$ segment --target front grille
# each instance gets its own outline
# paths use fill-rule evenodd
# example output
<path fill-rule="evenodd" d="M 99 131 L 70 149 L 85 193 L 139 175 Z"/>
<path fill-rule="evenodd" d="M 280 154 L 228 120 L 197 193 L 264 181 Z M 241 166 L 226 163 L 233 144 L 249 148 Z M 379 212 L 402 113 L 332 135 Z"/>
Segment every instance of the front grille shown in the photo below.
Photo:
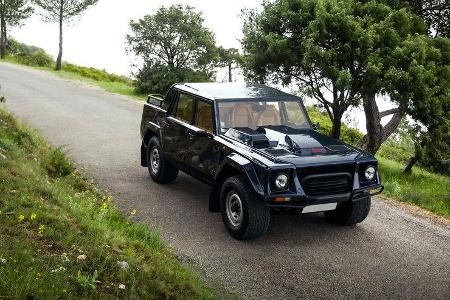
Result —
<path fill-rule="evenodd" d="M 330 173 L 332 174 L 327 174 L 311 175 L 304 177 L 301 182 L 305 193 L 308 196 L 321 196 L 341 194 L 347 193 L 351 191 L 351 179 L 352 177 L 350 173 Z"/>

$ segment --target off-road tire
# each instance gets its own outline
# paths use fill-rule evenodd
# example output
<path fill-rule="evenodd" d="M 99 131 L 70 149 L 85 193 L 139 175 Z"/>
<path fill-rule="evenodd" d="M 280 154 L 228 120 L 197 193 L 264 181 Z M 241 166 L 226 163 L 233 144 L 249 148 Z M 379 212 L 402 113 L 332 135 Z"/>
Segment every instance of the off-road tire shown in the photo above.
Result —
<path fill-rule="evenodd" d="M 179 170 L 166 160 L 163 153 L 162 148 L 157 137 L 152 137 L 149 142 L 147 149 L 147 160 L 148 170 L 151 177 L 155 182 L 162 183 L 168 183 L 172 182 L 176 179 Z M 151 156 L 153 151 L 157 150 L 159 157 L 159 166 L 156 172 L 152 167 Z"/>
<path fill-rule="evenodd" d="M 241 176 L 234 176 L 227 179 L 222 186 L 220 202 L 222 217 L 226 228 L 233 237 L 240 240 L 247 240 L 256 238 L 262 235 L 267 231 L 270 221 L 270 208 L 265 205 L 263 199 L 256 194 L 249 186 L 249 183 Z M 229 191 L 234 191 L 240 198 L 242 205 L 243 219 L 239 226 L 234 226 L 227 215 L 226 208 L 227 195 L 231 192 Z"/>
<path fill-rule="evenodd" d="M 332 211 L 325 212 L 325 216 L 331 221 L 337 225 L 348 226 L 354 225 L 363 221 L 368 215 L 370 210 L 371 204 L 371 199 L 370 195 L 368 195 L 356 201 L 351 201 L 344 202 L 339 205 L 336 210 Z"/>

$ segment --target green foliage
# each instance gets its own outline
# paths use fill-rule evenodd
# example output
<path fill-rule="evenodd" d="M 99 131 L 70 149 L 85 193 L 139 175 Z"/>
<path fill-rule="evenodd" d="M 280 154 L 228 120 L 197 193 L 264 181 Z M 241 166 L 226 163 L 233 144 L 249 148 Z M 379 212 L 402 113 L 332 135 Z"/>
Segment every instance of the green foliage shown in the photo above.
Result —
<path fill-rule="evenodd" d="M 64 177 L 70 175 L 75 169 L 74 165 L 67 159 L 61 147 L 59 147 L 50 152 L 50 153 L 46 159 L 46 163 L 45 167 L 50 174 L 55 177 Z"/>
<path fill-rule="evenodd" d="M 37 67 L 51 67 L 53 63 L 53 58 L 43 51 L 37 51 L 30 54 L 22 53 L 20 53 L 16 55 L 17 61 L 21 64 Z"/>
<path fill-rule="evenodd" d="M 78 271 L 76 278 L 76 281 L 80 290 L 78 293 L 84 296 L 86 296 L 94 290 L 96 289 L 97 284 L 102 283 L 96 279 L 98 279 L 98 273 L 96 269 L 92 275 L 85 275 L 81 274 L 81 271 Z"/>
<path fill-rule="evenodd" d="M 431 173 L 419 168 L 414 168 L 412 175 L 407 175 L 403 174 L 404 164 L 378 156 L 380 175 L 385 186 L 385 189 L 382 195 L 402 201 L 413 204 L 449 219 L 450 219 L 450 181 L 449 177 Z"/>
<path fill-rule="evenodd" d="M 125 219 L 115 206 L 112 197 L 97 189 L 77 171 L 62 177 L 56 177 L 47 170 L 47 158 L 53 156 L 54 150 L 32 131 L 26 128 L 10 115 L 0 109 L 0 206 L 0 295 L 8 299 L 170 299 L 213 299 L 212 293 L 166 249 L 159 236 L 145 225 L 134 224 L 133 219 L 138 212 L 130 212 Z M 118 261 L 126 261 L 129 267 L 125 270 L 118 267 Z"/>
<path fill-rule="evenodd" d="M 415 126 L 409 124 L 409 120 L 405 119 L 404 118 L 396 130 L 386 142 L 382 145 L 380 149 L 377 153 L 377 155 L 400 163 L 406 165 L 409 159 L 414 155 L 415 149 L 415 143 L 417 131 L 415 130 Z"/>
<path fill-rule="evenodd" d="M 73 18 L 77 16 L 84 11 L 90 6 L 95 5 L 99 0 L 32 0 L 33 3 L 42 9 L 44 20 L 51 22 L 59 22 L 61 18 L 64 21 L 68 21 Z"/>
<path fill-rule="evenodd" d="M 62 69 L 62 70 L 76 74 L 80 75 L 80 76 L 98 81 L 119 82 L 128 84 L 132 84 L 132 81 L 128 78 L 118 75 L 109 73 L 104 70 L 100 70 L 95 68 L 89 67 L 78 66 L 73 64 L 68 63 L 64 63 Z"/>
<path fill-rule="evenodd" d="M 429 35 L 436 37 L 436 36 L 440 36 L 450 38 L 450 3 L 446 0 L 408 0 L 404 1 L 394 0 L 386 0 L 386 2 L 395 7 L 410 7 L 414 13 L 423 18 L 427 24 L 428 28 Z"/>
<path fill-rule="evenodd" d="M 327 135 L 330 135 L 332 127 L 332 124 L 327 114 L 327 113 L 320 111 L 320 109 L 314 106 L 308 106 L 307 109 L 310 118 L 313 123 L 319 123 L 320 126 L 319 131 Z M 354 128 L 349 127 L 344 124 L 341 124 L 341 134 L 340 139 L 347 143 L 354 145 L 357 145 L 364 135 L 358 130 Z"/>
<path fill-rule="evenodd" d="M 367 122 L 370 127 L 368 139 L 364 144 L 367 150 L 374 153 L 378 150 L 380 143 L 393 132 L 402 114 L 407 113 L 428 126 L 430 120 L 434 119 L 445 111 L 443 103 L 449 96 L 448 39 L 430 39 L 426 34 L 426 26 L 422 19 L 408 9 L 391 6 L 385 1 L 328 0 L 278 0 L 264 2 L 262 12 L 250 11 L 246 14 L 243 43 L 244 53 L 244 64 L 247 76 L 262 81 L 269 80 L 285 84 L 298 83 L 301 89 L 316 100 L 330 113 L 334 126 L 332 135 L 337 136 L 340 120 L 344 112 L 351 106 L 358 105 L 363 98 Z M 397 118 L 385 128 L 381 125 L 374 97 L 380 94 L 386 95 L 400 107 L 397 113 Z"/>
<path fill-rule="evenodd" d="M 8 43 L 7 39 L 8 31 L 7 27 L 13 27 L 22 25 L 22 21 L 30 16 L 33 12 L 33 8 L 28 4 L 30 4 L 28 0 L 2 0 L 0 3 L 0 57 L 3 59 L 6 55 Z"/>
<path fill-rule="evenodd" d="M 44 49 L 34 46 L 25 44 L 18 41 L 14 39 L 10 38 L 8 42 L 9 54 L 14 55 L 22 54 L 29 55 L 33 54 L 37 52 L 45 52 Z"/>
<path fill-rule="evenodd" d="M 197 12 L 190 6 L 173 5 L 169 7 L 162 7 L 153 15 L 147 15 L 137 21 L 130 21 L 131 33 L 127 35 L 128 49 L 143 60 L 144 65 L 136 74 L 137 79 L 136 87 L 139 92 L 147 91 L 158 92 L 165 92 L 167 87 L 181 80 L 186 81 L 200 79 L 200 81 L 211 80 L 213 68 L 217 60 L 217 51 L 213 33 L 203 25 L 204 21 L 202 14 Z M 158 84 L 158 76 L 162 82 Z"/>
<path fill-rule="evenodd" d="M 152 93 L 161 94 L 165 94 L 170 87 L 175 83 L 188 82 L 207 82 L 211 80 L 212 74 L 202 71 L 195 71 L 191 69 L 173 69 L 165 65 L 157 65 L 145 64 L 135 75 L 136 79 L 135 84 L 135 89 L 138 94 L 147 94 Z"/>

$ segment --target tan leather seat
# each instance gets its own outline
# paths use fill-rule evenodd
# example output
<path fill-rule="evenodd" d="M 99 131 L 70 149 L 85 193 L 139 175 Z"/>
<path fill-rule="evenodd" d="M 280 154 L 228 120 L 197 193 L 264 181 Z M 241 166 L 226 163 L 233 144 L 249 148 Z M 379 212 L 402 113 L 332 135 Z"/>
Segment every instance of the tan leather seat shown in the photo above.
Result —
<path fill-rule="evenodd" d="M 259 117 L 257 122 L 258 126 L 273 125 L 281 125 L 281 122 L 280 113 L 274 106 L 270 105 L 269 104 L 264 111 L 260 113 Z"/>
<path fill-rule="evenodd" d="M 206 130 L 211 133 L 213 132 L 213 124 L 212 107 L 201 107 L 199 111 L 198 110 L 197 125 L 198 127 Z"/>
<path fill-rule="evenodd" d="M 255 126 L 255 122 L 253 118 L 252 114 L 247 104 L 245 103 L 236 103 L 233 108 L 231 115 L 231 121 L 232 127 L 245 127 L 254 128 Z"/>

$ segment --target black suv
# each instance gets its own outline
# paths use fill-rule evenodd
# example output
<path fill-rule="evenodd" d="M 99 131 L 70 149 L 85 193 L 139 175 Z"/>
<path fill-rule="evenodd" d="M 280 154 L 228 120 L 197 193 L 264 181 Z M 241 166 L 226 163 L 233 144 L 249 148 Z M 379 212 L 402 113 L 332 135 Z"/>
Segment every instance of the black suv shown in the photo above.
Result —
<path fill-rule="evenodd" d="M 232 236 L 239 239 L 252 239 L 265 233 L 270 222 L 271 210 L 294 210 L 302 213 L 325 212 L 326 217 L 339 225 L 352 225 L 363 221 L 369 213 L 372 195 L 381 192 L 382 186 L 377 170 L 377 161 L 373 156 L 344 143 L 317 132 L 311 122 L 300 98 L 260 84 L 230 83 L 187 83 L 174 85 L 164 98 L 151 95 L 144 107 L 141 125 L 142 144 L 141 149 L 141 165 L 147 167 L 153 180 L 159 183 L 173 182 L 180 170 L 212 186 L 209 198 L 210 211 L 221 212 L 226 227 Z"/>

